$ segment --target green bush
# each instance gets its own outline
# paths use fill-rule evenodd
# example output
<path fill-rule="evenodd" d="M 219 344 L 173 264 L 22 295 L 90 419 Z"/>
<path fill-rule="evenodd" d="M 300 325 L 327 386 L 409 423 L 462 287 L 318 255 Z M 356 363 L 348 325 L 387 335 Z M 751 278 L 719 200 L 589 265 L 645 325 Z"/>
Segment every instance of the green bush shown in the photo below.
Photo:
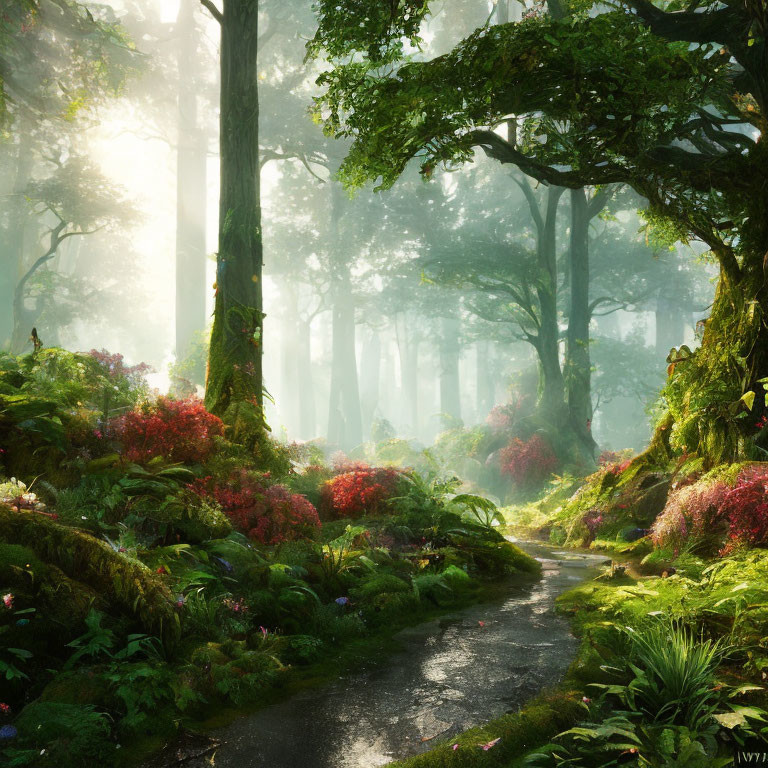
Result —
<path fill-rule="evenodd" d="M 24 709 L 16 720 L 19 736 L 18 743 L 5 751 L 9 766 L 49 766 L 53 768 L 92 768 L 97 765 L 109 765 L 116 746 L 110 742 L 110 724 L 107 715 L 90 706 L 50 702 L 35 702 Z"/>

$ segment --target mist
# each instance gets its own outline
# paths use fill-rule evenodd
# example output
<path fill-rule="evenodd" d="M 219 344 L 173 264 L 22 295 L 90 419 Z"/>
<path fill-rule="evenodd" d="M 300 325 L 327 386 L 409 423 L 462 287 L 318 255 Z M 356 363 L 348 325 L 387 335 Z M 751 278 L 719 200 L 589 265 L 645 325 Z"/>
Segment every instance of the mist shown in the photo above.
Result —
<path fill-rule="evenodd" d="M 267 37 L 259 52 L 260 128 L 264 238 L 264 383 L 269 395 L 265 413 L 275 435 L 286 441 L 321 440 L 348 451 L 371 439 L 376 426 L 386 423 L 395 436 L 428 446 L 446 426 L 483 424 L 492 409 L 521 395 L 537 397 L 536 359 L 512 296 L 500 289 L 498 275 L 486 276 L 491 292 L 456 268 L 456 261 L 510 262 L 510 280 L 536 247 L 535 221 L 516 179 L 521 173 L 476 153 L 472 163 L 426 179 L 413 165 L 393 189 L 346 194 L 334 177 L 344 153 L 343 142 L 330 142 L 309 116 L 321 65 L 304 63 L 306 41 L 313 33 L 313 15 L 297 7 L 291 24 L 281 23 L 280 10 L 267 5 L 260 16 Z M 203 7 L 149 1 L 107 3 L 98 13 L 118 21 L 135 50 L 119 90 L 83 107 L 56 141 L 60 157 L 76 154 L 98 174 L 115 199 L 105 229 L 70 239 L 36 275 L 23 300 L 31 310 L 13 343 L 13 318 L 5 311 L 0 332 L 5 347 L 24 352 L 29 329 L 35 324 L 42 339 L 72 350 L 109 349 L 152 366 L 151 384 L 166 393 L 176 377 L 202 395 L 205 382 L 204 348 L 213 310 L 219 189 L 217 23 Z M 592 365 L 593 433 L 605 450 L 640 449 L 650 434 L 651 409 L 661 387 L 669 348 L 697 344 L 696 324 L 711 305 L 713 269 L 697 258 L 696 247 L 654 242 L 638 212 L 646 203 L 634 192 L 618 189 L 603 211 L 589 223 L 592 266 L 590 295 L 601 302 L 589 324 Z M 4 221 L 20 204 L 27 223 L 14 274 L 20 275 L 46 245 L 45 213 L 14 196 L 12 184 L 22 148 L 18 135 L 0 146 L 6 181 Z M 419 57 L 427 59 L 448 49 L 485 19 L 490 7 L 461 10 L 459 23 L 444 24 L 446 12 L 431 19 Z M 569 313 L 567 259 L 571 227 L 568 195 L 559 203 L 555 232 L 561 286 L 557 317 L 563 356 Z M 44 184 L 54 168 L 41 146 L 34 149 L 27 182 Z M 533 183 L 528 190 L 541 199 L 545 188 Z"/>

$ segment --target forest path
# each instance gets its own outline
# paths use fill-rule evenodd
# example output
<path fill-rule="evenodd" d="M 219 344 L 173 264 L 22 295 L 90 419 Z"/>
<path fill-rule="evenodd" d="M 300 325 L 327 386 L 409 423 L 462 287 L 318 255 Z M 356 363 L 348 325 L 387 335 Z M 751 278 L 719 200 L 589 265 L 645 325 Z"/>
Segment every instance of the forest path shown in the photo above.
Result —
<path fill-rule="evenodd" d="M 605 557 L 558 551 L 539 543 L 517 542 L 543 564 L 542 578 L 533 584 L 515 585 L 503 599 L 472 606 L 434 621 L 403 630 L 397 637 L 402 649 L 330 684 L 302 691 L 288 699 L 241 718 L 213 735 L 223 742 L 214 756 L 190 765 L 223 768 L 371 768 L 430 749 L 436 739 L 448 738 L 518 708 L 542 689 L 558 683 L 574 656 L 578 642 L 570 633 L 567 620 L 554 613 L 555 597 L 593 575 L 593 570 Z"/>

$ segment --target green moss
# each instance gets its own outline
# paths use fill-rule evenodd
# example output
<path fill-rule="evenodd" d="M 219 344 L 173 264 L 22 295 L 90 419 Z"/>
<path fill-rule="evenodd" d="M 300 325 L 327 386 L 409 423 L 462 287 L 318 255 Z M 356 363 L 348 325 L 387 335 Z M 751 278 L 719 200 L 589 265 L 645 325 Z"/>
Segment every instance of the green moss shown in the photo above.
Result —
<path fill-rule="evenodd" d="M 489 766 L 508 766 L 515 760 L 560 732 L 572 726 L 583 713 L 577 692 L 567 691 L 541 695 L 525 706 L 520 712 L 503 716 L 482 727 L 471 729 L 423 754 L 389 764 L 389 768 L 469 768 Z M 485 752 L 480 746 L 496 739 L 501 740 L 493 747 Z M 453 749 L 454 743 L 459 745 L 457 749 Z"/>
<path fill-rule="evenodd" d="M 135 617 L 147 632 L 163 637 L 167 641 L 175 641 L 179 635 L 179 622 L 168 587 L 144 565 L 116 552 L 105 543 L 77 530 L 63 526 L 44 516 L 33 513 L 16 512 L 0 507 L 0 542 L 19 545 L 31 549 L 40 560 L 56 566 L 68 577 L 84 583 L 126 614 Z"/>

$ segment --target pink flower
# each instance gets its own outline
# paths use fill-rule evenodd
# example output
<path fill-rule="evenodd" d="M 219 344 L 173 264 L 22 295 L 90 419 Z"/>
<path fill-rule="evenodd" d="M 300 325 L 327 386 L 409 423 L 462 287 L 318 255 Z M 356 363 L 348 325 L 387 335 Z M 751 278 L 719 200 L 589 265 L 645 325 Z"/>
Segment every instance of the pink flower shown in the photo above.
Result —
<path fill-rule="evenodd" d="M 454 751 L 458 750 L 459 746 L 459 744 L 457 743 L 452 746 L 452 750 Z"/>
<path fill-rule="evenodd" d="M 14 601 L 14 596 L 10 593 L 4 595 L 2 599 L 4 604 L 5 608 L 9 610 L 12 609 Z"/>
<path fill-rule="evenodd" d="M 589 698 L 585 696 L 583 698 L 582 696 L 582 701 L 585 705 L 589 705 L 590 704 L 592 700 Z"/>
<path fill-rule="evenodd" d="M 483 750 L 486 751 L 490 750 L 490 749 L 496 745 L 501 741 L 500 737 L 497 738 L 485 744 L 481 745 Z"/>
<path fill-rule="evenodd" d="M 7 715 L 11 713 L 11 708 L 8 704 L 4 703 L 0 703 L 0 714 Z"/>

